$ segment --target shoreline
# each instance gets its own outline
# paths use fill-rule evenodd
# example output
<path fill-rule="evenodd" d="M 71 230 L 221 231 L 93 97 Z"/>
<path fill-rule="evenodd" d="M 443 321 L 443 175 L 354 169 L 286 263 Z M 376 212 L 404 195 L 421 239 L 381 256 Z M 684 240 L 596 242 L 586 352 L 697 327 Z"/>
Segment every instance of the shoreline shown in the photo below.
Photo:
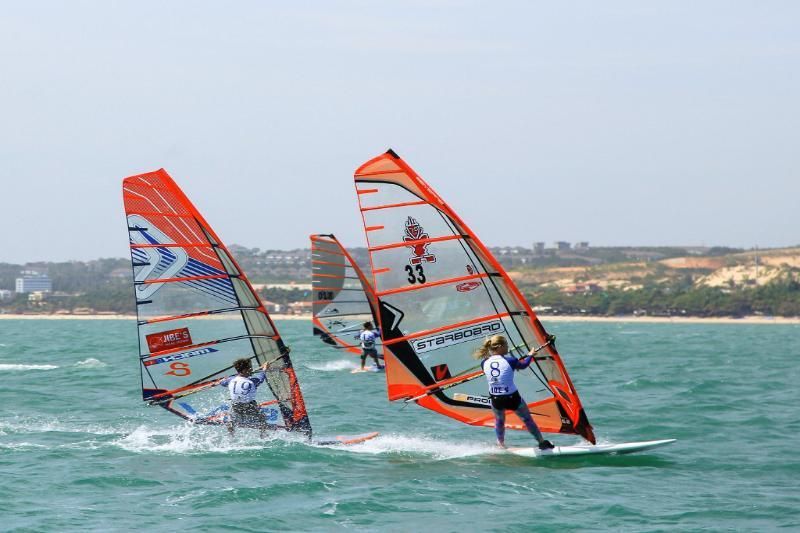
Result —
<path fill-rule="evenodd" d="M 748 316 L 740 318 L 726 317 L 668 317 L 634 316 L 630 315 L 609 317 L 601 316 L 559 315 L 537 315 L 542 323 L 553 322 L 596 322 L 619 323 L 657 323 L 690 324 L 785 324 L 800 325 L 800 317 L 782 317 Z M 136 315 L 110 314 L 74 315 L 22 314 L 0 314 L 0 320 L 136 320 Z M 275 320 L 311 320 L 311 315 L 294 315 L 270 314 L 271 318 Z"/>

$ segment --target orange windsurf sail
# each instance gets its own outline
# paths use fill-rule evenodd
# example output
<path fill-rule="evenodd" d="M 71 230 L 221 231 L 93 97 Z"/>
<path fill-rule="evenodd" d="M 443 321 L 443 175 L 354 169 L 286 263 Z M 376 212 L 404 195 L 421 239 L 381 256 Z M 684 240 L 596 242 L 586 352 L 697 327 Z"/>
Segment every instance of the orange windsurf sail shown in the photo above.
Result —
<path fill-rule="evenodd" d="M 377 326 L 375 311 L 377 304 L 369 281 L 351 255 L 332 234 L 315 234 L 310 236 L 312 261 L 312 289 L 313 333 L 327 344 L 354 354 L 362 354 L 359 344 L 359 334 L 364 323 L 370 322 Z M 381 346 L 376 346 L 380 353 Z"/>
<path fill-rule="evenodd" d="M 225 246 L 196 208 L 167 173 L 161 170 L 126 178 L 123 182 L 123 197 L 128 226 L 138 320 L 142 398 L 196 423 L 221 424 L 229 406 L 219 402 L 228 392 L 213 388 L 220 378 L 233 374 L 232 362 L 240 358 L 251 359 L 254 367 L 269 363 L 266 383 L 272 397 L 259 399 L 267 419 L 276 426 L 292 431 L 312 432 L 304 402 L 288 352 L 271 319 L 243 271 Z"/>
<path fill-rule="evenodd" d="M 471 425 L 492 426 L 494 422 L 486 383 L 475 369 L 477 361 L 470 356 L 488 335 L 503 334 L 516 355 L 523 355 L 533 348 L 542 347 L 530 369 L 519 373 L 516 383 L 541 430 L 545 432 L 577 434 L 594 443 L 595 439 L 579 398 L 560 357 L 544 328 L 521 293 L 498 262 L 463 221 L 406 162 L 390 150 L 358 167 L 355 173 L 355 185 L 367 239 L 384 349 L 389 400 L 414 399 L 419 405 Z M 523 430 L 523 424 L 515 415 L 508 415 L 506 427 Z"/>

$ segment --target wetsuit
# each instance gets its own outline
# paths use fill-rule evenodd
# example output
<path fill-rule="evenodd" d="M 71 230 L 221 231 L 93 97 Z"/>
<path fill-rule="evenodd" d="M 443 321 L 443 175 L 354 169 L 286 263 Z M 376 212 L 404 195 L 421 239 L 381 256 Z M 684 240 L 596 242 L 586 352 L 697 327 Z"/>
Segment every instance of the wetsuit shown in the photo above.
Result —
<path fill-rule="evenodd" d="M 268 423 L 266 417 L 261 411 L 256 401 L 257 387 L 264 383 L 266 379 L 266 374 L 262 371 L 247 377 L 238 375 L 225 378 L 218 384 L 229 389 L 232 406 L 230 413 L 229 427 L 242 426 L 263 429 L 274 426 Z"/>
<path fill-rule="evenodd" d="M 374 330 L 364 330 L 360 333 L 359 337 L 361 344 L 362 351 L 361 358 L 361 368 L 363 368 L 367 357 L 368 356 L 372 357 L 377 368 L 382 368 L 378 358 L 378 353 L 375 345 L 376 341 L 380 336 L 380 329 Z"/>
<path fill-rule="evenodd" d="M 521 397 L 514 382 L 514 371 L 528 368 L 532 361 L 532 355 L 520 360 L 508 354 L 503 355 L 493 355 L 483 360 L 481 366 L 489 384 L 492 407 L 495 418 L 495 430 L 498 442 L 501 446 L 504 442 L 505 430 L 505 411 L 509 410 L 515 412 L 524 423 L 527 429 L 540 444 L 546 442 L 531 415 L 526 403 Z"/>

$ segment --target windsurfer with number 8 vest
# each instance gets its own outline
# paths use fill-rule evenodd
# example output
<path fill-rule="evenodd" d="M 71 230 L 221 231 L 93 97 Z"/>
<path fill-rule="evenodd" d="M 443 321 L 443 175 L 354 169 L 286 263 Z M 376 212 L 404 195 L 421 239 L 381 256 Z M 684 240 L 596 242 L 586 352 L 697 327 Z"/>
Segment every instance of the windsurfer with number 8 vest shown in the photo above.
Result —
<path fill-rule="evenodd" d="M 259 428 L 262 439 L 267 429 L 276 429 L 275 425 L 269 424 L 266 417 L 261 411 L 256 400 L 257 388 L 267 380 L 265 372 L 270 362 L 262 364 L 260 373 L 252 374 L 252 367 L 250 359 L 243 358 L 235 361 L 233 365 L 238 375 L 228 377 L 221 380 L 218 385 L 229 388 L 231 402 L 231 407 L 227 426 L 230 433 L 234 434 L 234 428 L 238 426 Z"/>
<path fill-rule="evenodd" d="M 371 322 L 365 322 L 363 325 L 363 329 L 360 333 L 359 337 L 361 344 L 362 351 L 361 358 L 361 370 L 364 370 L 365 362 L 368 355 L 373 359 L 377 369 L 381 369 L 383 368 L 379 361 L 378 353 L 375 344 L 377 339 L 380 338 L 380 329 L 373 329 L 373 326 Z"/>
<path fill-rule="evenodd" d="M 534 420 L 526 403 L 521 397 L 514 383 L 514 371 L 528 368 L 537 349 L 532 349 L 525 358 L 520 360 L 509 354 L 507 339 L 501 335 L 495 335 L 486 339 L 479 349 L 474 354 L 476 358 L 482 359 L 481 366 L 489 385 L 492 408 L 495 418 L 495 429 L 498 446 L 504 448 L 505 427 L 506 411 L 513 411 L 524 423 L 527 429 L 538 442 L 540 449 L 551 449 L 555 446 L 548 440 L 545 440 Z"/>

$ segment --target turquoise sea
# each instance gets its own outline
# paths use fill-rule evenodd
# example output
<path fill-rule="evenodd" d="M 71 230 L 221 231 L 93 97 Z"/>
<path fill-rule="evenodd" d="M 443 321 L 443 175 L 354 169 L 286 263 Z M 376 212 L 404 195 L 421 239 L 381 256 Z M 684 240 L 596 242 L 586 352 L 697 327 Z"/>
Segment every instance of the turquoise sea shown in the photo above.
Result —
<path fill-rule="evenodd" d="M 380 438 L 349 448 L 317 447 L 284 435 L 263 441 L 253 432 L 242 431 L 232 440 L 222 428 L 192 427 L 163 410 L 144 406 L 140 400 L 135 321 L 131 320 L 1 320 L 0 335 L 0 531 L 148 530 L 255 531 L 299 530 L 572 531 L 800 530 L 800 455 L 797 450 L 800 421 L 800 326 L 544 322 L 558 337 L 559 348 L 601 442 L 617 442 L 677 438 L 676 444 L 639 455 L 535 460 L 499 453 L 493 446 L 493 430 L 465 426 L 422 409 L 387 402 L 382 374 L 350 374 L 355 360 L 325 346 L 310 335 L 310 322 L 277 322 L 289 345 L 317 436 L 378 430 Z M 525 433 L 512 432 L 508 442 L 525 446 L 532 441 Z M 560 445 L 578 441 L 573 436 L 554 436 Z"/>

